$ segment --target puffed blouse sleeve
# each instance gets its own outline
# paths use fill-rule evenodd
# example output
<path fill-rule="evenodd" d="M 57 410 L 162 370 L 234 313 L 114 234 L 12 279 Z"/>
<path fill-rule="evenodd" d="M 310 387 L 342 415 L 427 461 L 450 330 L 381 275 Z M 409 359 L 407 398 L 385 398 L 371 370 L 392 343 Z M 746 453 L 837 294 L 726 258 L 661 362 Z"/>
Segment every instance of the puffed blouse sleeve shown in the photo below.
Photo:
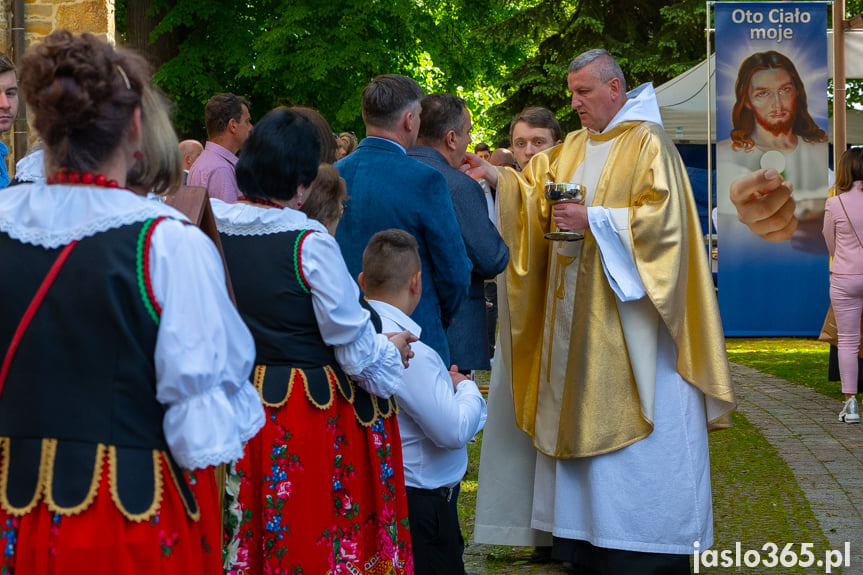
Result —
<path fill-rule="evenodd" d="M 314 310 L 321 335 L 325 343 L 333 347 L 337 361 L 344 371 L 362 388 L 378 397 L 387 398 L 395 393 L 401 381 L 404 368 L 398 350 L 385 335 L 376 333 L 368 311 L 359 304 L 359 288 L 348 270 L 338 245 L 333 237 L 326 233 L 316 232 L 308 235 L 301 246 L 301 258 L 303 274 L 311 292 Z"/>
<path fill-rule="evenodd" d="M 223 265 L 214 244 L 197 228 L 171 219 L 160 223 L 153 234 L 150 261 L 150 271 L 154 297 L 162 307 L 155 353 L 157 400 L 166 407 L 163 428 L 169 448 L 179 465 L 188 469 L 202 468 L 241 458 L 244 444 L 264 425 L 265 417 L 259 394 L 249 381 L 255 356 L 253 338 L 227 294 Z"/>

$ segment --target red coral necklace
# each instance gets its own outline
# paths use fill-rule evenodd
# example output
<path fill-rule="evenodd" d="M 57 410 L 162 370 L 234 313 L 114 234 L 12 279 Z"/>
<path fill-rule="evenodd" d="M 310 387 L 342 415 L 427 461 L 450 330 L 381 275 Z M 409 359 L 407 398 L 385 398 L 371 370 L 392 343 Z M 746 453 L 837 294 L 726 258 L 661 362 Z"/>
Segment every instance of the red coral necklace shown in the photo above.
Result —
<path fill-rule="evenodd" d="M 79 184 L 92 185 L 111 188 L 119 188 L 118 180 L 108 179 L 104 174 L 94 174 L 90 172 L 85 172 L 81 173 L 73 171 L 60 171 L 45 178 L 48 185 L 61 184 Z"/>

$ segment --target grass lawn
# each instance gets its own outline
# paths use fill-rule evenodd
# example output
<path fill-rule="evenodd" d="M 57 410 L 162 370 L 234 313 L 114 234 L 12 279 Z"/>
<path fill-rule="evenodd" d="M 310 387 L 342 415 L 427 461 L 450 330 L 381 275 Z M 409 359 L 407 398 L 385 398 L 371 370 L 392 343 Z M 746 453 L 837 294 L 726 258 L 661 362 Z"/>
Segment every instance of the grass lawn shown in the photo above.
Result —
<path fill-rule="evenodd" d="M 829 344 L 813 338 L 726 338 L 726 345 L 729 361 L 742 364 L 758 370 L 811 388 L 824 395 L 838 399 L 843 399 L 839 382 L 827 382 L 827 370 L 829 355 Z"/>
<path fill-rule="evenodd" d="M 734 414 L 734 428 L 710 434 L 711 463 L 714 509 L 715 550 L 734 549 L 735 543 L 740 542 L 743 549 L 760 549 L 767 541 L 788 543 L 813 542 L 815 549 L 825 549 L 829 546 L 789 468 L 759 432 L 740 414 Z M 728 338 L 727 345 L 729 360 L 812 388 L 824 394 L 839 399 L 841 395 L 838 382 L 827 382 L 828 344 L 812 339 L 784 338 Z M 472 538 L 481 438 L 480 433 L 479 441 L 468 446 L 469 463 L 460 498 L 460 517 L 466 541 Z M 513 572 L 514 568 L 527 563 L 530 549 L 491 546 L 480 573 L 501 575 Z M 723 568 L 716 567 L 701 571 L 720 574 L 741 573 L 802 573 L 806 570 L 781 569 Z M 488 383 L 488 372 L 482 372 L 477 378 L 479 384 Z"/>

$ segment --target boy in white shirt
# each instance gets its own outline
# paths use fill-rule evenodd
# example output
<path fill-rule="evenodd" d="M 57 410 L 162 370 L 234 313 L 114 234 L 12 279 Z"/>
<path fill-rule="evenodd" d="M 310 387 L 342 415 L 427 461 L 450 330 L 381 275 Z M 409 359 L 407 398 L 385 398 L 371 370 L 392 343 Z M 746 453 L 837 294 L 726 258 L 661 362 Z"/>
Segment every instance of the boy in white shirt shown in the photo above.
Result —
<path fill-rule="evenodd" d="M 458 372 L 455 365 L 449 371 L 436 351 L 419 341 L 412 344 L 413 357 L 396 394 L 399 406 L 398 420 L 401 437 L 415 575 L 460 575 L 464 573 L 461 536 L 457 520 L 450 511 L 448 503 L 466 470 L 468 459 L 466 444 L 483 426 L 486 420 L 486 403 L 474 382 Z M 359 274 L 358 281 L 369 303 L 380 316 L 384 333 L 407 330 L 419 338 L 421 329 L 410 317 L 422 294 L 421 265 L 415 238 L 403 230 L 391 229 L 375 233 L 363 254 L 363 272 Z"/>

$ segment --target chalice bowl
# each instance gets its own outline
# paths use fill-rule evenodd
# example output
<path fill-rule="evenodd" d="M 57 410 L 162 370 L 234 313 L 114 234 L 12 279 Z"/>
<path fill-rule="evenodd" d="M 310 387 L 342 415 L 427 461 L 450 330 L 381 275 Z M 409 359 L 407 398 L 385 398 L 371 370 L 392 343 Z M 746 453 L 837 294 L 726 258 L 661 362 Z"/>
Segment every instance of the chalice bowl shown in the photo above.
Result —
<path fill-rule="evenodd" d="M 549 200 L 553 202 L 564 200 L 573 200 L 578 203 L 583 203 L 586 190 L 584 185 L 576 183 L 558 183 L 549 181 L 545 184 L 544 189 L 545 197 Z M 584 238 L 583 234 L 578 232 L 562 230 L 559 230 L 543 234 L 546 239 L 554 241 L 578 241 Z"/>

